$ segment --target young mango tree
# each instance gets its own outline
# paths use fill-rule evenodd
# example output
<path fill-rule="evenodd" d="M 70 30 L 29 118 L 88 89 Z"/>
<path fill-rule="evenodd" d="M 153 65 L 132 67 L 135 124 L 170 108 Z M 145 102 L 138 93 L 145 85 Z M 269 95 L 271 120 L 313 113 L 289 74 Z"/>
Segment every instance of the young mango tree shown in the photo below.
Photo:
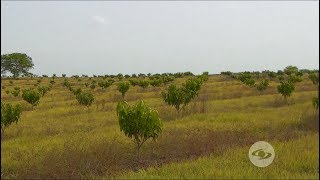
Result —
<path fill-rule="evenodd" d="M 25 89 L 24 91 L 23 89 L 22 97 L 24 100 L 32 105 L 32 109 L 34 109 L 34 107 L 38 105 L 41 95 L 39 92 L 32 89 Z"/>
<path fill-rule="evenodd" d="M 113 82 L 111 81 L 100 81 L 98 82 L 98 86 L 100 86 L 103 90 L 107 88 L 113 84 Z"/>
<path fill-rule="evenodd" d="M 310 79 L 314 85 L 317 85 L 318 89 L 318 95 L 319 93 L 319 74 L 317 75 L 314 73 L 310 73 L 308 76 L 309 80 Z M 319 96 L 317 97 L 315 97 L 312 99 L 312 103 L 315 109 L 319 109 Z"/>
<path fill-rule="evenodd" d="M 141 160 L 140 159 L 140 149 L 147 140 L 151 138 L 156 139 L 162 131 L 162 123 L 157 111 L 147 106 L 141 99 L 136 105 L 130 106 L 126 101 L 122 101 L 118 103 L 117 108 L 117 113 L 119 120 L 120 130 L 123 131 L 126 136 L 130 138 L 134 138 L 137 150 L 137 161 Z"/>
<path fill-rule="evenodd" d="M 178 113 L 179 114 L 181 106 L 182 105 L 186 102 L 185 99 L 185 91 L 181 88 L 178 87 L 174 84 L 172 84 L 168 87 L 167 92 L 162 92 L 162 96 L 165 102 L 169 105 L 174 106 Z"/>
<path fill-rule="evenodd" d="M 282 81 L 281 80 L 280 85 L 277 86 L 277 89 L 279 93 L 283 96 L 285 101 L 287 102 L 287 98 L 291 96 L 291 95 L 295 89 L 295 87 L 293 83 L 289 81 Z"/>
<path fill-rule="evenodd" d="M 41 95 L 42 96 L 43 96 L 51 89 L 49 87 L 45 86 L 40 86 L 37 88 L 39 92 Z"/>
<path fill-rule="evenodd" d="M 259 92 L 261 92 L 265 90 L 266 90 L 269 85 L 269 81 L 266 79 L 262 79 L 264 80 L 260 81 L 260 83 L 256 85 L 256 87 Z"/>
<path fill-rule="evenodd" d="M 89 107 L 93 102 L 94 100 L 93 94 L 88 92 L 80 92 L 76 94 L 76 98 L 80 105 L 83 105 L 87 107 L 88 109 Z"/>
<path fill-rule="evenodd" d="M 118 87 L 117 88 L 120 93 L 122 94 L 122 98 L 124 99 L 126 93 L 129 89 L 130 88 L 130 84 L 127 82 L 121 82 L 117 85 Z"/>
<path fill-rule="evenodd" d="M 15 106 L 11 104 L 7 103 L 2 103 L 1 101 L 1 139 L 5 138 L 4 137 L 4 133 L 6 128 L 10 126 L 10 125 L 15 122 L 16 124 L 20 118 L 20 117 L 22 110 L 21 105 L 19 104 L 15 105 Z"/>

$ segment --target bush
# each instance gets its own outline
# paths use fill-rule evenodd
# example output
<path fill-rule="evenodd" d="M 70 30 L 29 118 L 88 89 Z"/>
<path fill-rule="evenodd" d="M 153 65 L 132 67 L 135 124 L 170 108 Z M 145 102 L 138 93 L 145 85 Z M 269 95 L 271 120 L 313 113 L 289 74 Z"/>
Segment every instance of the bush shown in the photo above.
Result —
<path fill-rule="evenodd" d="M 140 156 L 140 149 L 145 142 L 150 138 L 156 139 L 162 130 L 162 123 L 160 119 L 157 111 L 152 109 L 145 104 L 141 99 L 138 103 L 130 107 L 127 102 L 123 101 L 118 103 L 117 108 L 117 113 L 119 120 L 120 130 L 123 131 L 126 136 L 130 138 L 134 138 L 137 149 L 137 159 L 139 162 Z"/>
<path fill-rule="evenodd" d="M 125 96 L 125 93 L 129 90 L 130 86 L 131 85 L 127 82 L 120 82 L 118 85 L 118 90 L 122 95 L 123 100 Z"/>
<path fill-rule="evenodd" d="M 312 82 L 314 85 L 318 85 L 319 83 L 319 75 L 317 75 L 314 73 L 310 73 L 308 76 L 308 77 Z"/>
<path fill-rule="evenodd" d="M 96 86 L 95 84 L 91 84 L 89 87 L 93 90 L 97 87 Z"/>
<path fill-rule="evenodd" d="M 287 97 L 290 97 L 295 88 L 293 83 L 289 81 L 282 81 L 281 80 L 280 85 L 277 86 L 277 89 L 280 94 L 284 97 L 285 101 L 287 101 Z"/>
<path fill-rule="evenodd" d="M 27 90 L 23 90 L 22 97 L 24 100 L 32 105 L 32 110 L 34 107 L 35 106 L 39 103 L 39 102 L 41 95 L 39 92 L 32 89 L 25 89 Z"/>
<path fill-rule="evenodd" d="M 20 93 L 20 89 L 16 89 L 11 92 L 14 97 L 17 97 Z"/>
<path fill-rule="evenodd" d="M 5 129 L 13 123 L 17 123 L 20 118 L 20 117 L 22 110 L 21 106 L 19 104 L 14 106 L 8 103 L 9 104 L 3 103 L 1 101 L 1 139 L 4 137 L 4 133 Z"/>
<path fill-rule="evenodd" d="M 39 86 L 37 89 L 41 95 L 42 96 L 43 96 L 51 89 L 49 87 L 43 86 Z"/>
<path fill-rule="evenodd" d="M 112 85 L 114 83 L 111 81 L 99 81 L 98 84 L 102 89 L 105 89 Z"/>
<path fill-rule="evenodd" d="M 269 81 L 266 79 L 264 79 L 256 86 L 258 91 L 262 92 L 263 90 L 264 92 L 265 88 L 266 90 L 269 84 Z"/>
<path fill-rule="evenodd" d="M 186 95 L 183 93 L 185 93 L 182 88 L 178 88 L 176 85 L 172 84 L 168 87 L 167 92 L 162 92 L 162 96 L 165 102 L 169 105 L 173 105 L 178 112 L 178 113 L 180 112 L 180 108 L 183 103 L 184 105 Z"/>
<path fill-rule="evenodd" d="M 140 80 L 138 83 L 139 86 L 143 88 L 144 88 L 148 87 L 149 83 L 149 81 L 145 80 Z"/>
<path fill-rule="evenodd" d="M 150 85 L 152 85 L 154 87 L 159 87 L 161 84 L 162 83 L 160 79 L 154 79 L 156 80 L 152 80 L 150 81 Z"/>
<path fill-rule="evenodd" d="M 93 103 L 94 99 L 93 94 L 88 92 L 81 92 L 77 94 L 76 93 L 76 98 L 79 103 L 79 104 L 84 105 L 88 107 Z"/>
<path fill-rule="evenodd" d="M 175 107 L 179 114 L 179 112 L 182 104 L 184 108 L 188 103 L 197 96 L 203 82 L 203 79 L 198 77 L 199 78 L 190 78 L 181 86 L 183 87 L 177 87 L 176 85 L 172 84 L 168 87 L 167 92 L 162 92 L 162 96 L 165 102 L 169 105 L 171 105 Z"/>

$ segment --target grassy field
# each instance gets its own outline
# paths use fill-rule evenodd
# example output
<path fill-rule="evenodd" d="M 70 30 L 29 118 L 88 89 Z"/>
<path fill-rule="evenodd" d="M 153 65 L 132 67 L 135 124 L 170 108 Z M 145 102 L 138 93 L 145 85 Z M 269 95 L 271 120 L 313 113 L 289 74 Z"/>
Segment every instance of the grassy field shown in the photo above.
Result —
<path fill-rule="evenodd" d="M 6 94 L 4 90 L 11 90 L 16 86 L 22 88 L 33 87 L 38 79 L 25 79 L 13 80 L 12 86 L 7 79 L 2 80 L 2 85 L 7 88 L 1 90 L 1 100 L 5 102 L 19 103 L 23 105 L 24 110 L 20 121 L 6 129 L 5 138 L 1 143 L 1 178 L 48 178 L 71 179 L 88 178 L 92 179 L 127 178 L 146 179 L 157 178 L 242 178 L 272 178 L 319 179 L 319 135 L 318 122 L 319 112 L 313 108 L 311 99 L 317 95 L 317 88 L 305 75 L 303 81 L 296 84 L 296 89 L 289 101 L 289 105 L 283 103 L 282 98 L 276 91 L 277 81 L 271 81 L 268 89 L 261 93 L 255 89 L 244 85 L 240 82 L 226 76 L 218 75 L 211 75 L 201 88 L 199 96 L 189 104 L 183 112 L 178 115 L 174 108 L 165 104 L 161 97 L 161 92 L 167 87 L 163 86 L 158 88 L 150 87 L 143 89 L 139 87 L 130 87 L 125 99 L 131 104 L 142 98 L 150 106 L 158 110 L 164 125 L 162 135 L 156 140 L 148 140 L 142 148 L 141 158 L 142 162 L 136 163 L 135 148 L 133 141 L 120 132 L 116 110 L 117 103 L 122 97 L 114 85 L 105 90 L 98 87 L 94 91 L 95 103 L 88 109 L 78 104 L 73 94 L 63 86 L 63 78 L 57 78 L 52 90 L 41 99 L 39 104 L 33 111 L 30 105 L 23 101 L 21 97 L 15 97 L 11 94 Z M 273 145 L 276 155 L 274 162 L 266 168 L 258 168 L 251 163 L 248 157 L 248 151 L 251 145 L 257 141 L 266 141 Z M 90 90 L 83 85 L 90 80 L 83 77 L 81 83 L 73 78 L 68 78 L 74 87 Z M 177 78 L 174 83 L 181 84 L 188 78 Z M 44 78 L 40 84 L 48 85 L 51 78 Z"/>

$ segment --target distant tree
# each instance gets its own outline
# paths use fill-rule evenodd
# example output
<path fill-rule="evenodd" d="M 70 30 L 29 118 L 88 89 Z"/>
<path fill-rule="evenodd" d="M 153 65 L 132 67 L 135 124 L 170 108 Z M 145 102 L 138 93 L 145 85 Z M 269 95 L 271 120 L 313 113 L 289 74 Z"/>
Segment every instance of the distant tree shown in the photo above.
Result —
<path fill-rule="evenodd" d="M 63 76 L 65 79 L 66 75 L 67 74 L 62 74 L 62 78 Z"/>
<path fill-rule="evenodd" d="M 126 93 L 129 89 L 130 88 L 130 84 L 127 82 L 121 82 L 117 85 L 118 87 L 118 91 L 121 92 L 122 96 L 123 100 L 124 98 Z"/>
<path fill-rule="evenodd" d="M 20 118 L 20 117 L 22 110 L 21 105 L 15 105 L 15 106 L 8 103 L 5 103 L 1 102 L 1 139 L 5 138 L 4 137 L 4 133 L 6 128 L 10 126 L 10 125 L 15 122 L 16 124 Z"/>
<path fill-rule="evenodd" d="M 22 92 L 22 97 L 24 100 L 32 105 L 32 109 L 34 109 L 34 107 L 38 105 L 41 95 L 39 92 L 32 89 L 26 89 L 22 91 L 23 93 Z"/>
<path fill-rule="evenodd" d="M 281 80 L 280 85 L 277 86 L 277 89 L 279 93 L 283 96 L 286 102 L 287 102 L 287 98 L 290 97 L 295 88 L 293 83 L 289 81 L 282 81 Z"/>
<path fill-rule="evenodd" d="M 76 98 L 79 103 L 79 104 L 84 105 L 88 107 L 93 103 L 94 99 L 93 94 L 88 92 L 81 92 L 77 94 L 76 93 Z"/>
<path fill-rule="evenodd" d="M 299 70 L 298 69 L 296 66 L 290 66 L 292 65 L 288 66 L 282 71 L 286 74 L 289 75 L 298 73 Z"/>
<path fill-rule="evenodd" d="M 127 102 L 123 101 L 118 103 L 117 108 L 117 113 L 119 120 L 120 130 L 123 131 L 126 136 L 130 138 L 134 138 L 137 149 L 137 160 L 140 161 L 140 149 L 145 142 L 152 137 L 154 139 L 158 137 L 162 130 L 162 123 L 157 111 L 148 107 L 141 99 L 138 103 L 130 107 Z"/>
<path fill-rule="evenodd" d="M 262 79 L 264 80 L 260 81 L 260 83 L 256 85 L 257 90 L 261 92 L 267 89 L 268 85 L 269 85 L 269 81 L 266 79 Z"/>
<path fill-rule="evenodd" d="M 6 72 L 10 72 L 13 76 L 14 79 L 18 77 L 22 74 L 27 74 L 30 69 L 33 68 L 34 65 L 32 61 L 32 58 L 22 53 L 10 53 L 12 54 L 7 54 L 1 55 L 1 74 L 5 74 Z"/>
<path fill-rule="evenodd" d="M 308 76 L 309 79 L 311 80 L 314 85 L 320 84 L 319 83 L 319 73 L 318 75 L 314 73 L 310 73 Z"/>

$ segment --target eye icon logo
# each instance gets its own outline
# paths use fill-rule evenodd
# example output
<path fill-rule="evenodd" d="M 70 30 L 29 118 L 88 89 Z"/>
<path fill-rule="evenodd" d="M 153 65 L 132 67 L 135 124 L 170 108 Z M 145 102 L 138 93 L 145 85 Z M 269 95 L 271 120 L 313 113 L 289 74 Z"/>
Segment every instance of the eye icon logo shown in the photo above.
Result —
<path fill-rule="evenodd" d="M 255 143 L 254 143 L 249 150 L 249 158 L 250 160 L 255 166 L 260 167 L 265 167 L 271 164 L 273 161 L 275 157 L 275 153 L 273 147 L 268 143 L 264 141 L 259 141 Z"/>

